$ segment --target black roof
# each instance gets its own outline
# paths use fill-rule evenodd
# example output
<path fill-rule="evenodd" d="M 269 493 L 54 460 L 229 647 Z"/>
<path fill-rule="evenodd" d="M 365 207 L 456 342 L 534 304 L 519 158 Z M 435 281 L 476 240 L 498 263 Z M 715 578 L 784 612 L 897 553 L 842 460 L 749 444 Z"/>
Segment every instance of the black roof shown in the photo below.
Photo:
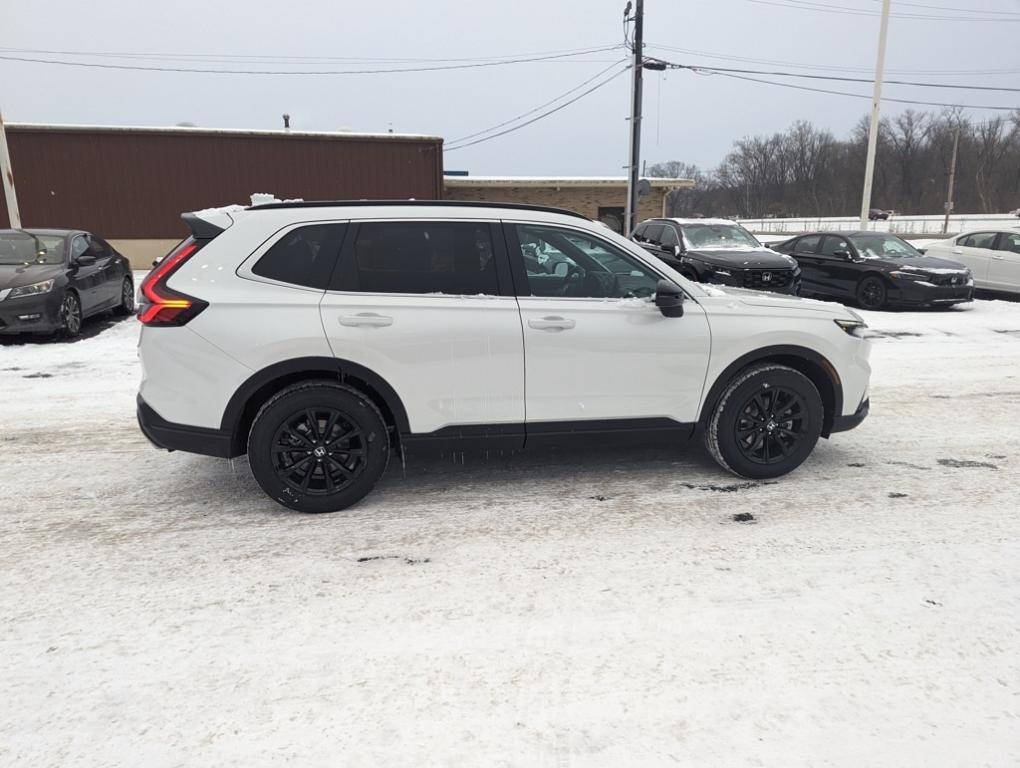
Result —
<path fill-rule="evenodd" d="M 561 214 L 589 220 L 587 216 L 570 210 L 553 207 L 535 205 L 481 201 L 438 200 L 399 200 L 390 199 L 386 200 L 347 200 L 276 202 L 249 206 L 247 210 L 262 210 L 296 208 L 339 207 L 361 206 L 366 207 L 393 206 L 450 207 L 461 207 L 503 209 L 526 210 Z"/>

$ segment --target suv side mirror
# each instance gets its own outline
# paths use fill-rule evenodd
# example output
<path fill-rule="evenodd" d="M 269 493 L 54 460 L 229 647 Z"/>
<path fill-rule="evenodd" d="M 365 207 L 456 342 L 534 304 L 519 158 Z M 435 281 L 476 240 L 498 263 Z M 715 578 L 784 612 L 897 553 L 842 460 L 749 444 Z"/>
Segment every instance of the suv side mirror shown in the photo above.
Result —
<path fill-rule="evenodd" d="M 833 252 L 833 256 L 840 259 L 849 261 L 852 260 L 852 256 L 850 252 L 846 250 L 837 250 Z"/>
<path fill-rule="evenodd" d="M 85 266 L 94 264 L 96 261 L 96 257 L 88 253 L 84 253 L 80 255 L 75 260 L 77 264 Z"/>
<path fill-rule="evenodd" d="M 655 304 L 665 317 L 681 317 L 684 313 L 683 307 L 684 297 L 683 291 L 679 287 L 667 280 L 662 279 L 657 282 L 655 297 Z"/>
<path fill-rule="evenodd" d="M 683 250 L 681 246 L 675 243 L 671 248 L 674 257 L 679 258 L 683 252 Z"/>

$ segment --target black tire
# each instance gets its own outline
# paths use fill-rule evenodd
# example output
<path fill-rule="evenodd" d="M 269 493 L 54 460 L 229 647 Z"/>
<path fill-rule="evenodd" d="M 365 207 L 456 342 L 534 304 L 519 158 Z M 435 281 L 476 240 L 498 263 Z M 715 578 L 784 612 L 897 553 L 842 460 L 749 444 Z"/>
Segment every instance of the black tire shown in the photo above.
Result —
<path fill-rule="evenodd" d="M 133 282 L 130 277 L 125 277 L 122 282 L 121 293 L 121 302 L 113 311 L 115 315 L 124 316 L 133 314 L 135 310 L 135 291 Z"/>
<path fill-rule="evenodd" d="M 723 392 L 711 416 L 705 432 L 707 450 L 720 465 L 734 474 L 751 479 L 774 478 L 788 473 L 796 468 L 810 455 L 820 435 L 824 416 L 824 407 L 817 388 L 806 376 L 787 366 L 769 363 L 750 367 L 736 375 Z"/>
<path fill-rule="evenodd" d="M 83 319 L 80 300 L 74 291 L 68 290 L 62 300 L 59 312 L 61 323 L 59 334 L 65 338 L 72 339 L 80 335 Z"/>
<path fill-rule="evenodd" d="M 332 381 L 310 381 L 289 386 L 269 399 L 256 415 L 248 440 L 249 463 L 256 480 L 267 494 L 282 505 L 301 512 L 318 513 L 339 511 L 353 505 L 370 492 L 385 471 L 390 455 L 390 446 L 385 422 L 378 408 L 357 389 Z"/>
<path fill-rule="evenodd" d="M 858 284 L 856 292 L 856 296 L 858 303 L 863 309 L 870 310 L 879 310 L 885 307 L 887 297 L 887 293 L 885 284 L 881 278 L 875 275 L 867 275 Z"/>

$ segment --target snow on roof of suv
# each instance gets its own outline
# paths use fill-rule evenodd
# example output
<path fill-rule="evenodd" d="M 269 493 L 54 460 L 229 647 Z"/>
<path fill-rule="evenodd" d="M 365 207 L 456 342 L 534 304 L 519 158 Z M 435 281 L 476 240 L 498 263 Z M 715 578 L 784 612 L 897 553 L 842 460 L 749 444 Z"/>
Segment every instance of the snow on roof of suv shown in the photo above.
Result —
<path fill-rule="evenodd" d="M 339 510 L 364 498 L 381 476 L 393 451 L 484 449 L 488 451 L 626 439 L 679 444 L 698 433 L 721 466 L 746 478 L 768 478 L 791 472 L 807 458 L 819 438 L 856 426 L 868 414 L 869 347 L 860 318 L 842 306 L 763 294 L 705 291 L 628 240 L 574 212 L 535 206 L 443 201 L 276 201 L 247 207 L 233 206 L 182 214 L 193 234 L 163 259 L 142 284 L 140 356 L 144 370 L 137 403 L 140 428 L 156 446 L 224 457 L 247 455 L 254 478 L 271 498 L 293 509 L 311 512 Z"/>

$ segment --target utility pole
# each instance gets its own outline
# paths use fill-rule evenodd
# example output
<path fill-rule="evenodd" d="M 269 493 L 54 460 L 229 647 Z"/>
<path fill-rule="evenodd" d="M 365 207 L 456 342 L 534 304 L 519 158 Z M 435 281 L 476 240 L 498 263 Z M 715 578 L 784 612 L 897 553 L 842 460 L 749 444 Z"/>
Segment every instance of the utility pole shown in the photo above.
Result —
<path fill-rule="evenodd" d="M 880 115 L 881 90 L 882 85 L 887 33 L 890 8 L 890 0 L 883 0 L 878 50 L 874 86 L 872 111 L 870 124 L 860 222 L 860 229 L 866 229 L 868 224 L 871 201 L 872 185 Z"/>
<path fill-rule="evenodd" d="M 624 221 L 624 236 L 629 237 L 636 225 L 636 218 L 638 199 L 638 185 L 640 166 L 640 147 L 642 108 L 643 66 L 643 20 L 644 0 L 635 0 L 633 21 L 634 25 L 632 69 L 632 97 L 630 121 L 630 150 L 628 170 L 627 196 Z M 632 5 L 628 2 L 624 15 L 627 22 L 627 13 Z"/>
<path fill-rule="evenodd" d="M 945 215 L 942 233 L 947 235 L 950 216 L 954 206 L 953 196 L 954 194 L 954 185 L 958 154 L 958 149 L 960 134 L 959 122 L 954 132 L 954 140 L 950 172 L 948 181 L 947 200 L 945 204 Z"/>
<path fill-rule="evenodd" d="M 5 126 L 3 121 L 2 112 L 0 112 L 0 168 L 10 224 L 10 228 L 21 229 L 20 213 L 18 208 L 14 182 L 14 178 L 8 149 Z"/>

